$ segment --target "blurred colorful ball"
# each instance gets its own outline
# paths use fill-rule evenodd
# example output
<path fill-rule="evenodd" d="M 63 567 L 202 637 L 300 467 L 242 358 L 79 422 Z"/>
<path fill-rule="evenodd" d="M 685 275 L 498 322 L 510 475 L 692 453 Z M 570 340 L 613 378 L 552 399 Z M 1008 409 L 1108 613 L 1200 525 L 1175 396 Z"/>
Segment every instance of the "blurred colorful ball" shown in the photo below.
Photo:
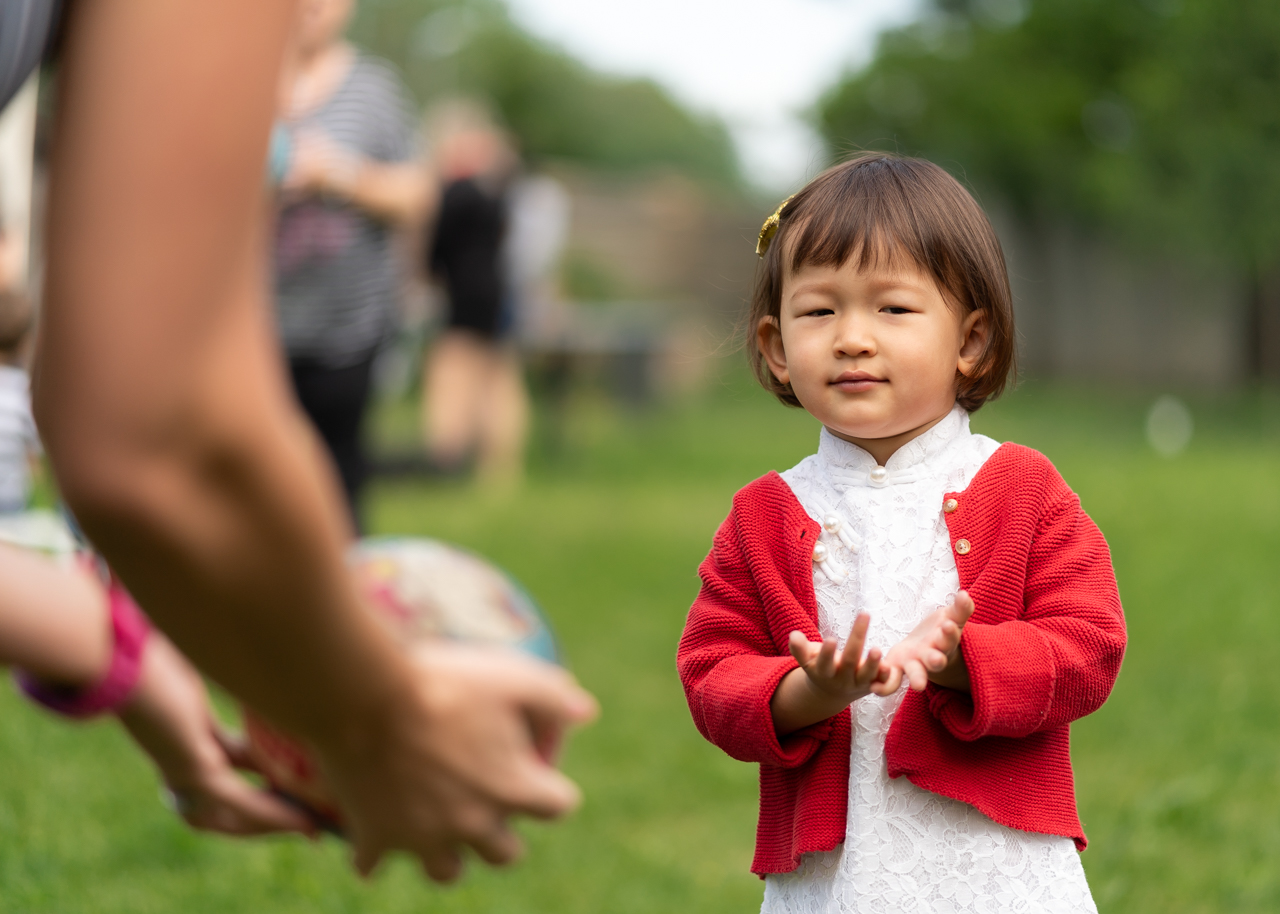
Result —
<path fill-rule="evenodd" d="M 396 639 L 407 647 L 427 639 L 444 639 L 511 646 L 552 663 L 562 662 L 556 640 L 541 610 L 524 589 L 506 573 L 476 555 L 436 540 L 407 537 L 366 538 L 352 547 L 348 559 L 363 590 Z M 342 815 L 308 748 L 245 708 L 244 723 L 251 756 L 272 788 L 282 796 L 308 810 L 320 823 L 338 831 Z"/>

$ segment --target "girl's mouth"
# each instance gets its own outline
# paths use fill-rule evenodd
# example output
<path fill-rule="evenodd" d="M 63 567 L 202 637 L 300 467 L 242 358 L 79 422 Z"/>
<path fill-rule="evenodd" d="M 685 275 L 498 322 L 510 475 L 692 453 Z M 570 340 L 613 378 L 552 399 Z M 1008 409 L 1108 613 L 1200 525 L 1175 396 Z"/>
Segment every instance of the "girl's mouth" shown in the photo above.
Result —
<path fill-rule="evenodd" d="M 879 385 L 887 383 L 886 379 L 879 378 L 865 371 L 846 371 L 830 382 L 830 386 L 842 391 L 852 393 L 864 392 L 874 389 Z"/>

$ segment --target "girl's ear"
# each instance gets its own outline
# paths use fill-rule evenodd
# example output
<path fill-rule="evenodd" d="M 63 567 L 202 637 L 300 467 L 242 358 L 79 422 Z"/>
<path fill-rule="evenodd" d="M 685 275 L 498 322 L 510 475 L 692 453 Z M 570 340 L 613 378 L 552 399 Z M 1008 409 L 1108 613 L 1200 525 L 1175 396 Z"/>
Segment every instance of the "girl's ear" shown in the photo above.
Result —
<path fill-rule="evenodd" d="M 785 385 L 789 383 L 789 373 L 778 318 L 771 316 L 762 317 L 756 327 L 757 346 L 771 372 L 778 382 Z"/>
<path fill-rule="evenodd" d="M 963 320 L 960 327 L 960 346 L 957 364 L 957 368 L 961 375 L 968 377 L 986 350 L 990 335 L 990 323 L 986 309 L 978 309 L 968 314 Z"/>

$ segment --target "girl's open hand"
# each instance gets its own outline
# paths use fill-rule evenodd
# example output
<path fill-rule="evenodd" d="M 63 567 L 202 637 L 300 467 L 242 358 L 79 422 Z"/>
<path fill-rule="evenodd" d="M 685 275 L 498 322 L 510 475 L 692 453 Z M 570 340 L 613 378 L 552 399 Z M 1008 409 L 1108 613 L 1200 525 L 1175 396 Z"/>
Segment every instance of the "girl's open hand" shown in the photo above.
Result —
<path fill-rule="evenodd" d="M 881 667 L 881 650 L 873 647 L 863 658 L 863 653 L 870 617 L 860 613 L 855 620 L 844 649 L 840 650 L 836 639 L 825 639 L 820 643 L 811 642 L 801 631 L 792 631 L 788 648 L 800 667 L 782 679 L 771 701 L 771 710 L 777 734 L 784 735 L 830 717 L 873 690 L 873 685 L 885 679 L 886 671 Z"/>
<path fill-rule="evenodd" d="M 974 610 L 973 601 L 965 591 L 960 591 L 950 605 L 937 610 L 925 617 L 909 635 L 889 650 L 884 659 L 885 676 L 870 685 L 871 691 L 880 696 L 890 695 L 898 689 L 905 677 L 913 690 L 923 691 L 930 680 L 947 687 L 968 691 L 970 685 L 963 655 L 959 648 L 962 630 Z"/>

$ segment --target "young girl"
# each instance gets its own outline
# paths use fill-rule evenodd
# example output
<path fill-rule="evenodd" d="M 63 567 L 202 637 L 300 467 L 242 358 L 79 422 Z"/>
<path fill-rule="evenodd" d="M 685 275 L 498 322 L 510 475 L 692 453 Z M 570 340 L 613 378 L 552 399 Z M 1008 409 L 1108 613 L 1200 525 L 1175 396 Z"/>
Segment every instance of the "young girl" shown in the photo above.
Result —
<path fill-rule="evenodd" d="M 758 251 L 765 259 L 752 303 L 749 352 L 760 382 L 785 404 L 803 407 L 823 424 L 817 453 L 782 474 L 771 473 L 741 489 L 699 572 L 703 583 L 680 642 L 678 665 L 694 720 L 702 734 L 735 758 L 760 763 L 761 804 L 753 871 L 765 878 L 764 912 L 1094 912 L 1078 851 L 1087 843 L 1075 808 L 1068 725 L 1102 705 L 1118 673 L 1127 636 L 1107 544 L 1049 461 L 1036 451 L 970 433 L 969 414 L 1002 391 L 1014 360 L 1013 314 L 1004 260 L 997 238 L 975 200 L 941 168 L 924 161 L 872 153 L 829 169 L 779 208 L 762 229 Z"/>

